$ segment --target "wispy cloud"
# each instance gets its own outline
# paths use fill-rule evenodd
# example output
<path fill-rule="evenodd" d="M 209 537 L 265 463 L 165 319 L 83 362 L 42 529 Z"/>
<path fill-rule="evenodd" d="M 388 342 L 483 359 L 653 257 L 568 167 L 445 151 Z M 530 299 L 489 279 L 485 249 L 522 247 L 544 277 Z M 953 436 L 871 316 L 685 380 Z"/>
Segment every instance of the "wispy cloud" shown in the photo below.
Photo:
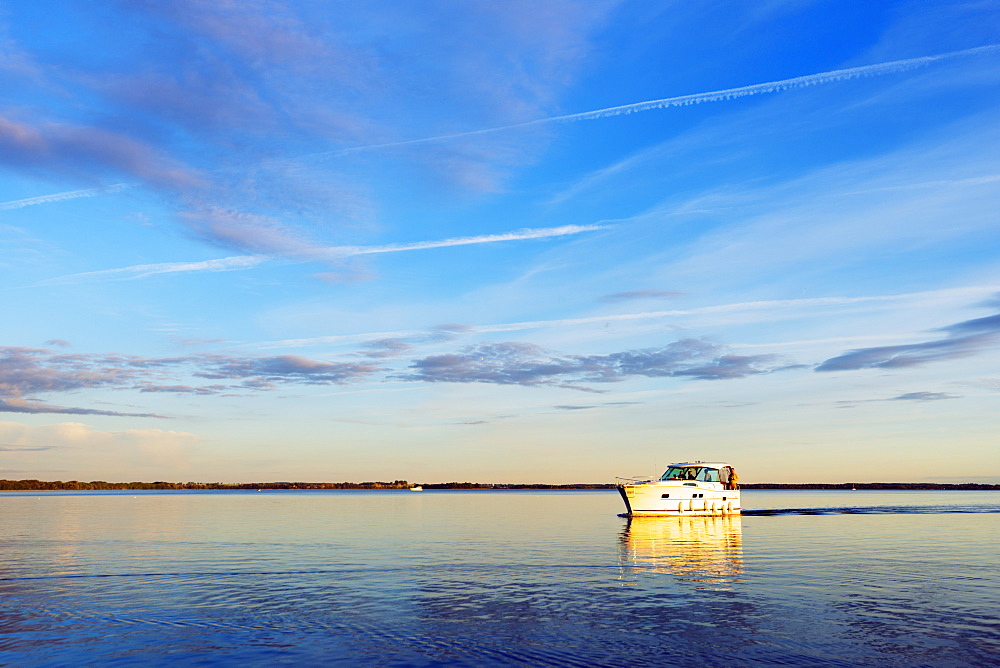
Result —
<path fill-rule="evenodd" d="M 340 246 L 308 251 L 300 260 L 307 261 L 339 259 L 360 255 L 425 250 L 469 245 L 553 238 L 607 229 L 607 225 L 594 224 L 590 225 L 568 225 L 550 228 L 522 229 L 506 233 L 453 238 L 441 240 L 416 242 L 407 244 L 392 244 L 377 246 Z M 73 274 L 41 281 L 37 285 L 57 285 L 95 280 L 131 280 L 162 274 L 196 272 L 212 272 L 242 270 L 255 267 L 271 259 L 265 255 L 244 255 L 203 261 L 148 264 Z"/>
<path fill-rule="evenodd" d="M 599 301 L 613 303 L 650 299 L 661 300 L 676 298 L 683 296 L 683 292 L 673 291 L 648 289 L 646 290 L 637 290 L 620 292 L 601 296 Z"/>
<path fill-rule="evenodd" d="M 47 178 L 75 178 L 84 185 L 122 180 L 140 184 L 168 202 L 179 222 L 203 240 L 235 251 L 296 258 L 338 241 L 318 236 L 340 225 L 373 223 L 378 208 L 349 166 L 338 164 L 306 175 L 286 158 L 312 149 L 375 143 L 407 133 L 425 135 L 463 122 L 478 127 L 547 114 L 586 63 L 592 36 L 604 28 L 618 0 L 561 0 L 549 3 L 473 3 L 459 8 L 398 6 L 390 18 L 366 5 L 339 9 L 282 2 L 220 3 L 180 0 L 169 3 L 123 3 L 106 12 L 101 21 L 76 23 L 78 39 L 57 54 L 43 48 L 14 58 L 14 39 L 5 39 L 3 71 L 22 70 L 17 90 L 0 115 L 0 163 Z M 433 156 L 420 155 L 418 170 L 464 189 L 497 192 L 499 179 L 540 150 L 532 141 L 515 147 L 505 140 L 494 145 L 450 146 Z M 159 47 L 137 51 L 110 48 L 101 59 L 86 58 L 87 44 L 110 43 L 122 30 Z M 3 203 L 5 209 L 96 195 L 104 189 L 89 189 Z M 434 95 L 421 83 L 434 81 Z"/>
<path fill-rule="evenodd" d="M 370 377 L 383 369 L 375 363 L 341 362 L 326 362 L 293 355 L 262 356 L 207 354 L 179 357 L 159 358 L 112 354 L 66 354 L 38 348 L 0 347 L 0 412 L 35 414 L 51 413 L 143 417 L 163 417 L 150 413 L 125 413 L 116 411 L 56 406 L 37 400 L 37 395 L 101 389 L 180 394 L 216 395 L 241 391 L 267 391 L 282 385 L 339 385 Z M 201 386 L 176 381 L 188 377 L 216 381 Z"/>
<path fill-rule="evenodd" d="M 332 247 L 325 249 L 332 257 L 343 257 L 359 255 L 411 251 L 467 245 L 550 238 L 572 235 L 593 231 L 608 229 L 607 225 L 594 224 L 592 225 L 568 225 L 550 228 L 522 229 L 507 233 L 466 237 L 458 237 L 435 241 L 427 241 L 404 244 L 392 244 L 377 246 L 348 246 Z"/>
<path fill-rule="evenodd" d="M 132 280 L 160 274 L 196 272 L 213 272 L 249 269 L 267 261 L 269 257 L 258 255 L 240 256 L 193 262 L 180 262 L 137 265 L 121 268 L 79 273 L 45 280 L 38 283 L 38 285 L 57 285 L 95 280 Z"/>
<path fill-rule="evenodd" d="M 95 171 L 109 171 L 139 180 L 166 192 L 197 191 L 205 187 L 205 182 L 202 175 L 147 143 L 126 135 L 118 129 L 107 129 L 79 124 L 29 121 L 0 116 L 0 162 L 16 169 L 51 171 L 57 173 L 68 173 L 91 178 Z"/>
<path fill-rule="evenodd" d="M 944 186 L 948 187 L 989 185 L 1000 181 L 1000 175 L 996 174 L 982 176 L 918 182 L 904 184 L 838 192 L 823 195 L 823 197 L 829 198 L 846 197 L 854 195 L 911 190 L 920 190 Z"/>
<path fill-rule="evenodd" d="M 359 351 L 360 355 L 374 359 L 379 359 L 397 357 L 413 349 L 412 345 L 403 339 L 397 338 L 390 338 L 371 341 L 366 342 L 366 349 Z"/>
<path fill-rule="evenodd" d="M 995 346 L 1000 337 L 1000 314 L 965 321 L 939 329 L 949 335 L 942 338 L 917 343 L 856 349 L 826 360 L 815 368 L 816 372 L 824 372 L 869 369 L 895 369 L 912 367 L 938 361 L 943 361 L 971 356 L 987 348 Z"/>
<path fill-rule="evenodd" d="M 415 361 L 411 366 L 412 372 L 399 375 L 400 379 L 426 382 L 479 383 L 532 386 L 553 385 L 568 387 L 567 383 L 596 383 L 617 382 L 632 376 L 661 377 L 677 377 L 707 380 L 733 379 L 773 372 L 796 367 L 777 355 L 740 356 L 728 353 L 724 347 L 693 339 L 684 339 L 659 348 L 626 351 L 604 355 L 581 355 L 556 356 L 532 344 L 513 342 L 495 343 L 469 347 L 460 353 L 433 355 Z"/>
<path fill-rule="evenodd" d="M 7 445 L 0 445 L 0 451 L 5 452 L 25 452 L 44 451 L 54 449 L 56 446 L 29 446 Z"/>
<path fill-rule="evenodd" d="M 778 311 L 793 311 L 813 308 L 847 306 L 869 303 L 906 301 L 925 297 L 938 296 L 946 292 L 960 294 L 966 294 L 968 290 L 979 291 L 996 289 L 991 286 L 987 288 L 974 288 L 893 295 L 885 295 L 850 297 L 827 297 L 775 300 L 766 300 L 717 305 L 689 309 L 667 310 L 593 316 L 544 321 L 534 321 L 480 326 L 473 329 L 478 332 L 503 332 L 557 326 L 569 326 L 607 322 L 614 322 L 672 317 L 753 312 L 772 313 Z"/>
<path fill-rule="evenodd" d="M 101 471 L 105 473 L 127 462 L 146 467 L 143 477 L 154 476 L 165 470 L 169 472 L 186 461 L 186 450 L 201 441 L 200 437 L 188 432 L 150 428 L 103 431 L 81 422 L 51 422 L 46 420 L 47 424 L 28 425 L 17 422 L 0 421 L 0 442 L 7 444 L 0 449 L 8 452 L 11 463 L 17 462 L 22 470 L 37 476 L 72 471 L 80 472 L 84 466 L 92 468 L 78 479 L 90 480 L 102 478 Z"/>
<path fill-rule="evenodd" d="M 61 414 L 124 417 L 162 418 L 166 416 L 150 413 L 134 413 L 95 409 L 67 407 L 58 406 L 36 401 L 29 401 L 12 399 L 8 400 L 0 399 L 0 412 L 28 414 Z"/>
<path fill-rule="evenodd" d="M 219 380 L 243 379 L 262 386 L 272 383 L 327 384 L 340 384 L 371 375 L 382 368 L 373 364 L 323 362 L 293 355 L 283 355 L 271 357 L 243 357 L 220 355 L 206 355 L 194 360 L 201 368 L 193 374 L 198 377 Z"/>
<path fill-rule="evenodd" d="M 907 393 L 892 398 L 891 401 L 932 401 L 959 398 L 957 395 L 939 392 L 932 392 L 923 391 Z"/>
<path fill-rule="evenodd" d="M 725 101 L 756 95 L 769 94 L 834 82 L 867 77 L 883 76 L 929 66 L 941 62 L 957 58 L 990 54 L 1000 50 L 1000 45 L 987 45 L 979 47 L 929 56 L 892 61 L 818 73 L 786 79 L 720 90 L 652 100 L 570 114 L 551 116 L 524 122 L 476 130 L 408 140 L 352 147 L 308 156 L 306 157 L 334 156 L 372 150 L 451 140 L 552 123 L 600 119 L 648 111 Z"/>
<path fill-rule="evenodd" d="M 0 348 L 0 412 L 32 414 L 66 414 L 141 417 L 165 417 L 151 412 L 130 412 L 54 405 L 38 399 L 38 395 L 67 393 L 83 390 L 122 390 L 142 393 L 205 396 L 231 396 L 235 393 L 274 391 L 283 386 L 344 385 L 366 380 L 389 380 L 563 387 L 577 390 L 596 391 L 580 384 L 618 382 L 634 376 L 686 378 L 709 380 L 732 379 L 778 371 L 794 367 L 778 355 L 734 355 L 722 346 L 687 338 L 660 347 L 594 355 L 556 355 L 530 343 L 508 342 L 470 346 L 457 353 L 433 355 L 411 361 L 404 371 L 385 366 L 383 360 L 410 352 L 411 346 L 399 340 L 370 341 L 360 354 L 374 359 L 363 361 L 324 361 L 293 355 L 260 356 L 225 354 L 208 354 L 160 358 L 113 354 L 65 354 L 43 349 L 12 347 Z M 199 386 L 197 379 L 212 381 Z"/>
<path fill-rule="evenodd" d="M 11 201 L 0 203 L 0 210 L 7 210 L 18 209 L 29 206 L 63 201 L 72 199 L 92 197 L 100 195 L 117 193 L 133 185 L 124 182 L 107 186 L 62 192 L 48 195 Z"/>
<path fill-rule="evenodd" d="M 890 295 L 875 295 L 851 297 L 827 297 L 740 302 L 685 309 L 650 311 L 601 315 L 573 318 L 491 324 L 451 326 L 454 333 L 463 335 L 508 332 L 555 327 L 568 327 L 610 322 L 625 322 L 661 318 L 759 312 L 766 319 L 775 318 L 784 313 L 802 311 L 815 308 L 848 307 L 861 304 L 923 302 L 939 303 L 943 299 L 947 300 L 976 298 L 995 292 L 999 286 L 969 286 L 959 288 Z M 426 331 L 418 330 L 373 332 L 278 340 L 247 345 L 262 349 L 298 347 L 327 344 L 344 344 L 380 338 L 406 338 L 426 335 Z"/>

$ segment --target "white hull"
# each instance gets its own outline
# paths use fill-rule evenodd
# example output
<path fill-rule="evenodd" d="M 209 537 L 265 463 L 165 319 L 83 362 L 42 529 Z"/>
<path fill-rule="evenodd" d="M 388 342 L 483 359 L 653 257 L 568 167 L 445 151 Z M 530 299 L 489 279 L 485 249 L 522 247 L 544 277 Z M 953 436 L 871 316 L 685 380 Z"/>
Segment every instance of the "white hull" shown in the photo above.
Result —
<path fill-rule="evenodd" d="M 711 516 L 741 514 L 740 491 L 732 489 L 725 489 L 722 483 L 714 482 L 667 480 L 654 480 L 652 481 L 629 481 L 618 485 L 618 489 L 625 503 L 630 516 Z"/>

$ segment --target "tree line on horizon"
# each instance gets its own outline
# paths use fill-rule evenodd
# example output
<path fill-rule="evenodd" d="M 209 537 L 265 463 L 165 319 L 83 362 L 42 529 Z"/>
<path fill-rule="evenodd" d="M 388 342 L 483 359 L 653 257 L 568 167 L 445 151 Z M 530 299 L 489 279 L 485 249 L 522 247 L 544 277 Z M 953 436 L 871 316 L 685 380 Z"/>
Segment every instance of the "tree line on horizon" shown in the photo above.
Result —
<path fill-rule="evenodd" d="M 406 489 L 419 485 L 405 480 L 357 482 L 266 482 L 244 483 L 200 482 L 140 482 L 70 481 L 10 480 L 0 479 L 0 491 L 103 491 L 126 490 L 304 490 L 355 489 Z M 899 490 L 1000 490 L 1000 484 L 967 483 L 755 483 L 741 484 L 741 489 L 784 489 Z M 447 482 L 443 483 L 418 483 L 423 489 L 555 489 L 613 489 L 617 486 L 612 483 L 579 483 L 571 484 Z"/>

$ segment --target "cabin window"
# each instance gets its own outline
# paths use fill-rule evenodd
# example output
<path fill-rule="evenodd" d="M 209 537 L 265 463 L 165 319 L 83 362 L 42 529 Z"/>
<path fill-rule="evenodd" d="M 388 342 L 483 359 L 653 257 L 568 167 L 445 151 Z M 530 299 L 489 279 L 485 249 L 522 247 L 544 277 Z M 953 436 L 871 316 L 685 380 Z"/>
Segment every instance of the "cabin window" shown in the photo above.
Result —
<path fill-rule="evenodd" d="M 720 473 L 718 469 L 699 466 L 670 466 L 661 477 L 661 480 L 697 480 L 705 482 L 721 482 Z"/>
<path fill-rule="evenodd" d="M 673 479 L 684 480 L 692 480 L 699 479 L 698 476 L 702 471 L 704 467 L 687 467 L 673 466 L 668 468 L 666 472 L 662 475 L 661 480 L 669 480 Z"/>
<path fill-rule="evenodd" d="M 661 497 L 662 499 L 666 499 L 670 497 L 670 494 L 662 494 Z"/>

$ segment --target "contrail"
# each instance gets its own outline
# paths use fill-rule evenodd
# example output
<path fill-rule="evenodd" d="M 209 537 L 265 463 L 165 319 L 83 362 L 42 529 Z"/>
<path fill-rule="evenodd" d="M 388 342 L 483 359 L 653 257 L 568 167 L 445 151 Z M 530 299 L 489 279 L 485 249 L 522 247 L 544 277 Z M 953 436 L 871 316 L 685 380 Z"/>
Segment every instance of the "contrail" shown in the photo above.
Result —
<path fill-rule="evenodd" d="M 891 74 L 928 66 L 946 60 L 995 52 L 1000 49 L 1000 45 L 988 45 L 943 54 L 906 59 L 825 72 L 729 89 L 652 100 L 578 113 L 547 117 L 508 125 L 423 138 L 353 147 L 303 156 L 309 158 L 342 155 L 371 150 L 442 141 L 558 122 L 570 122 L 599 119 L 645 111 L 723 101 L 756 95 L 773 93 L 838 81 Z"/>
<path fill-rule="evenodd" d="M 576 234 L 604 229 L 610 227 L 605 225 L 567 225 L 559 227 L 547 228 L 523 229 L 508 233 L 467 237 L 460 237 L 436 241 L 428 241 L 405 244 L 391 244 L 380 246 L 343 246 L 326 248 L 325 252 L 336 257 L 344 257 L 357 255 L 408 251 L 487 243 L 547 238 Z"/>
<path fill-rule="evenodd" d="M 306 259 L 310 261 L 321 259 L 339 259 L 358 255 L 430 249 L 466 245 L 558 237 L 605 229 L 608 225 L 593 224 L 589 225 L 568 225 L 550 228 L 528 228 L 500 234 L 460 237 L 441 240 L 377 246 L 340 246 L 319 248 Z M 248 269 L 272 259 L 265 255 L 246 255 L 194 262 L 180 262 L 149 264 L 79 273 L 45 280 L 35 285 L 58 285 L 90 280 L 132 280 L 160 274 L 191 272 L 212 272 Z"/>
<path fill-rule="evenodd" d="M 239 256 L 196 262 L 181 262 L 138 265 L 128 267 L 79 273 L 45 280 L 36 285 L 57 285 L 93 279 L 124 280 L 137 279 L 159 274 L 204 271 L 216 272 L 246 269 L 257 265 L 267 260 L 267 256 L 257 255 Z"/>
<path fill-rule="evenodd" d="M 573 122 L 583 120 L 594 120 L 645 111 L 723 101 L 756 95 L 774 93 L 821 84 L 858 78 L 880 76 L 925 67 L 945 60 L 1000 51 L 1000 45 L 987 45 L 941 54 L 893 61 L 819 73 L 758 84 L 703 93 L 699 93 L 647 101 L 583 112 L 542 118 L 513 124 L 436 136 L 352 147 L 302 156 L 300 159 L 342 155 L 379 149 L 442 141 L 558 122 Z M 115 192 L 133 185 L 123 183 L 99 188 L 71 191 L 38 197 L 0 203 L 0 210 L 18 209 L 27 206 Z"/>
<path fill-rule="evenodd" d="M 660 109 L 735 99 L 748 96 L 777 92 L 837 81 L 890 74 L 927 66 L 937 62 L 958 57 L 975 55 L 1000 50 L 1000 45 L 985 46 L 942 54 L 888 62 L 820 73 L 771 82 L 723 90 L 654 100 L 598 110 L 554 117 L 533 123 L 559 121 L 591 120 L 655 109 Z"/>
<path fill-rule="evenodd" d="M 103 194 L 115 193 L 131 186 L 133 184 L 123 183 L 101 187 L 71 191 L 36 197 L 0 203 L 0 210 L 5 210 L 18 209 L 29 206 L 78 198 L 91 197 Z"/>

